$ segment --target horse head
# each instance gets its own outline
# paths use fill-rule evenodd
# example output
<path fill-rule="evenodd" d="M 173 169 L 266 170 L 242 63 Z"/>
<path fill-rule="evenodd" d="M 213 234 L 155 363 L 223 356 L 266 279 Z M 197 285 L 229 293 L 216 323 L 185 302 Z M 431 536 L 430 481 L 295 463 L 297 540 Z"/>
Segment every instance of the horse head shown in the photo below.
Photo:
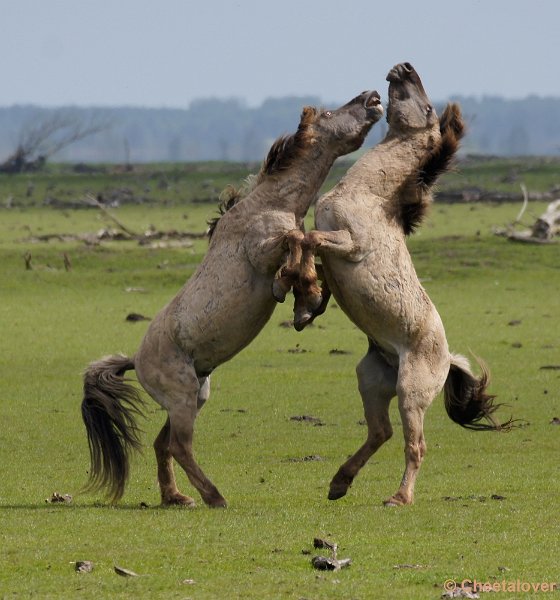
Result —
<path fill-rule="evenodd" d="M 396 65 L 389 72 L 386 79 L 389 83 L 389 102 L 387 112 L 387 120 L 391 129 L 404 132 L 412 130 L 430 129 L 438 123 L 438 118 L 430 100 L 425 91 L 418 73 L 410 63 L 405 62 Z"/>

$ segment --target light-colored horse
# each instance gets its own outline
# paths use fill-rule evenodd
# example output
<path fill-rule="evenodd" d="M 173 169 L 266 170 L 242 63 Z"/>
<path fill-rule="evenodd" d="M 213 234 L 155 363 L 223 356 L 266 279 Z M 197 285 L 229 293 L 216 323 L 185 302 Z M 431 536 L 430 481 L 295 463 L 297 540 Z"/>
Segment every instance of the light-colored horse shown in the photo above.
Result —
<path fill-rule="evenodd" d="M 486 393 L 488 377 L 485 368 L 480 378 L 474 376 L 465 357 L 450 353 L 440 316 L 419 281 L 406 245 L 406 237 L 419 223 L 431 199 L 430 189 L 440 174 L 448 168 L 463 133 L 463 123 L 458 105 L 449 105 L 439 121 L 417 73 L 408 62 L 395 66 L 389 73 L 388 133 L 385 139 L 353 165 L 339 184 L 317 202 L 315 214 L 316 230 L 307 233 L 303 242 L 302 283 L 308 306 L 307 311 L 296 312 L 296 324 L 301 330 L 313 317 L 313 307 L 317 305 L 313 256 L 315 252 L 320 256 L 326 284 L 345 313 L 368 336 L 369 350 L 357 367 L 358 383 L 368 427 L 368 439 L 352 457 L 341 466 L 331 482 L 329 498 L 336 499 L 345 495 L 354 478 L 371 456 L 393 434 L 388 412 L 390 400 L 397 395 L 404 435 L 406 468 L 398 491 L 386 501 L 387 505 L 412 504 L 415 481 L 426 450 L 423 428 L 424 413 L 443 387 L 446 407 L 451 420 L 472 429 L 507 429 L 511 422 L 500 425 L 493 420 L 493 397 Z"/>
<path fill-rule="evenodd" d="M 208 506 L 226 506 L 226 501 L 195 461 L 192 445 L 195 417 L 209 396 L 210 386 L 209 375 L 218 366 L 231 358 L 251 342 L 269 320 L 276 305 L 270 290 L 276 273 L 285 260 L 288 245 L 296 255 L 304 217 L 336 158 L 359 148 L 372 125 L 381 117 L 383 110 L 377 92 L 365 92 L 337 110 L 326 111 L 305 107 L 297 133 L 279 139 L 273 145 L 250 191 L 238 201 L 229 203 L 227 212 L 215 223 L 208 251 L 197 270 L 175 297 L 152 321 L 137 353 L 133 358 L 117 355 L 106 357 L 90 365 L 84 375 L 83 419 L 86 427 L 91 458 L 90 489 L 106 488 L 114 502 L 123 495 L 129 471 L 129 453 L 140 446 L 135 418 L 141 403 L 138 391 L 123 378 L 125 371 L 134 369 L 141 385 L 168 413 L 167 421 L 154 442 L 162 504 L 193 505 L 193 499 L 179 492 L 173 471 L 173 458 L 183 469 Z"/>

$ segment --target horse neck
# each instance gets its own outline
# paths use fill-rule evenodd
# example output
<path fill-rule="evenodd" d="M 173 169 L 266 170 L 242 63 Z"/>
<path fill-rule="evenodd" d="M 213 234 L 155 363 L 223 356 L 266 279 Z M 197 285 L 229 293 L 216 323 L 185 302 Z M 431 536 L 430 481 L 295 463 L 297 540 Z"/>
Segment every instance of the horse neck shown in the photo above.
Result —
<path fill-rule="evenodd" d="M 383 141 L 362 156 L 348 172 L 347 176 L 354 182 L 359 182 L 371 189 L 377 190 L 376 195 L 386 198 L 390 197 L 399 190 L 402 184 L 412 172 L 416 170 L 420 161 L 434 141 L 440 137 L 439 128 L 434 128 L 405 135 L 389 132 Z"/>
<path fill-rule="evenodd" d="M 316 151 L 311 151 L 296 161 L 286 170 L 276 174 L 268 176 L 268 201 L 272 208 L 294 213 L 297 221 L 303 219 L 316 197 L 330 170 L 337 156 L 332 152 L 317 149 Z"/>

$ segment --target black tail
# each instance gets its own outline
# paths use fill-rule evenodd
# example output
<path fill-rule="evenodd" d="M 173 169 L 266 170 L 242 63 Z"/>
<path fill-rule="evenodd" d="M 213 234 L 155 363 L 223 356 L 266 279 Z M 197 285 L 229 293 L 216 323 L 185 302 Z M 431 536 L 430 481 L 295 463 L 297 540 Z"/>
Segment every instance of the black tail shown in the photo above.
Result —
<path fill-rule="evenodd" d="M 84 396 L 81 407 L 82 415 L 88 438 L 91 465 L 87 490 L 95 490 L 106 488 L 111 501 L 115 502 L 122 497 L 129 473 L 129 456 L 132 450 L 140 449 L 139 431 L 134 418 L 142 413 L 139 407 L 143 402 L 136 388 L 126 382 L 123 376 L 126 371 L 134 369 L 134 361 L 122 355 L 114 355 L 102 359 L 91 364 L 84 373 Z"/>
<path fill-rule="evenodd" d="M 431 190 L 441 175 L 450 170 L 460 145 L 460 141 L 464 135 L 466 127 L 462 117 L 460 106 L 456 103 L 448 103 L 440 119 L 440 126 L 441 138 L 437 143 L 423 158 L 417 168 L 405 182 L 400 195 L 401 201 L 399 208 L 399 219 L 406 236 L 410 235 L 421 223 L 425 216 L 432 201 Z"/>
<path fill-rule="evenodd" d="M 451 355 L 451 364 L 448 376 L 444 386 L 444 397 L 446 410 L 450 418 L 464 428 L 476 430 L 491 430 L 506 431 L 511 429 L 513 425 L 512 419 L 500 424 L 493 418 L 493 413 L 499 408 L 500 404 L 494 404 L 495 395 L 486 394 L 486 389 L 489 383 L 489 373 L 482 361 L 477 361 L 482 372 L 479 379 L 471 372 L 467 358 L 460 355 Z M 486 419 L 486 423 L 480 422 Z"/>

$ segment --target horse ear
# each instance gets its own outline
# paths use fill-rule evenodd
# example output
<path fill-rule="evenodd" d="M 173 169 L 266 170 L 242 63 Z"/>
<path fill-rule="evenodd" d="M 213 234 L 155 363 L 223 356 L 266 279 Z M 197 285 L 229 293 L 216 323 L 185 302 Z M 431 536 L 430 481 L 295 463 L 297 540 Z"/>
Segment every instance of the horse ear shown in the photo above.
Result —
<path fill-rule="evenodd" d="M 313 123 L 316 117 L 317 111 L 314 107 L 310 106 L 305 106 L 302 111 L 300 122 L 301 125 L 309 125 Z"/>

